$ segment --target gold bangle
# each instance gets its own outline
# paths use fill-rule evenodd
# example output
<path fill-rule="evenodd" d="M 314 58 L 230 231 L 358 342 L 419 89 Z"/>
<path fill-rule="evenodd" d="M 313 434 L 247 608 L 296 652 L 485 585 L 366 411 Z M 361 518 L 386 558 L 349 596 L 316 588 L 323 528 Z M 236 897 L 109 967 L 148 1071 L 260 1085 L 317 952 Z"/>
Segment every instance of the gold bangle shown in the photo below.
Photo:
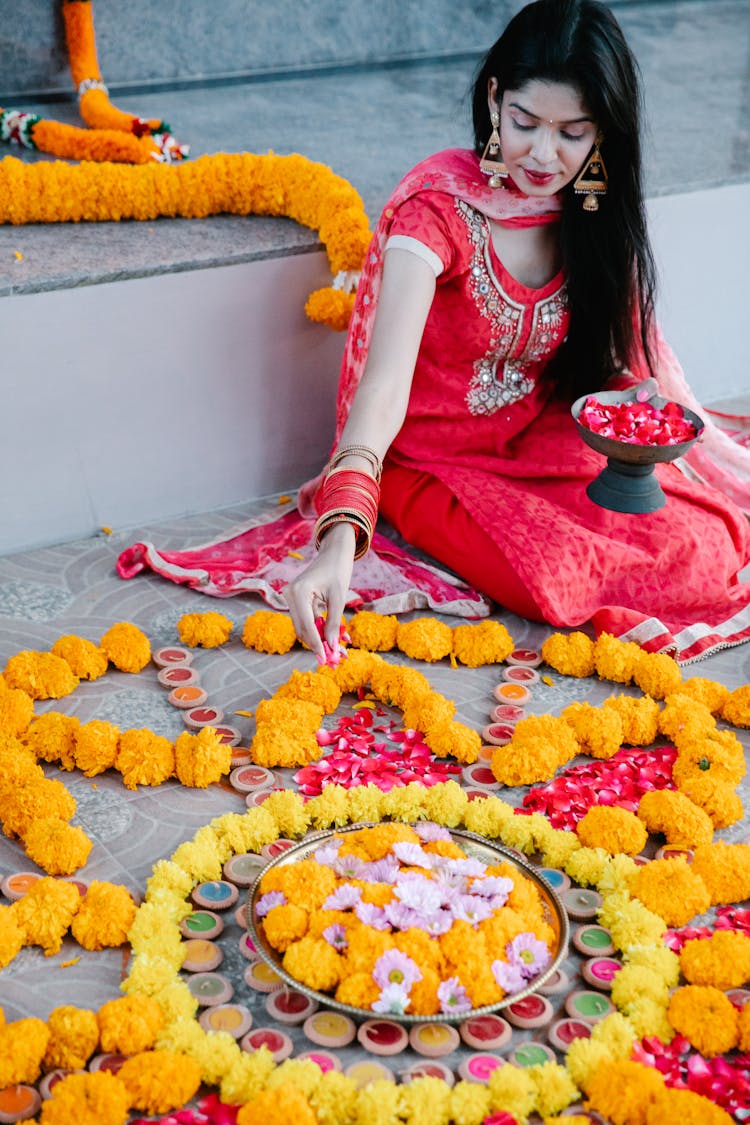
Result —
<path fill-rule="evenodd" d="M 363 444 L 354 444 L 341 447 L 333 454 L 329 461 L 328 467 L 329 471 L 335 467 L 345 456 L 358 456 L 370 462 L 375 479 L 379 482 L 382 472 L 382 462 L 378 455 L 369 447 Z"/>

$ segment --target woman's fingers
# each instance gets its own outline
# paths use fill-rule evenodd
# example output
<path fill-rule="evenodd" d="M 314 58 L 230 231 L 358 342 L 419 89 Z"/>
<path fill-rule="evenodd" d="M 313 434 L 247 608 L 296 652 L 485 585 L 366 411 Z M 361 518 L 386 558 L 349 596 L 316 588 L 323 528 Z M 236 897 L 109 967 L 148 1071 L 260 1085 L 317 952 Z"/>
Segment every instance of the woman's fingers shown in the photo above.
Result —
<path fill-rule="evenodd" d="M 306 644 L 320 662 L 325 662 L 322 639 L 314 622 L 326 604 L 326 599 L 303 576 L 289 584 L 283 591 L 298 638 Z"/>

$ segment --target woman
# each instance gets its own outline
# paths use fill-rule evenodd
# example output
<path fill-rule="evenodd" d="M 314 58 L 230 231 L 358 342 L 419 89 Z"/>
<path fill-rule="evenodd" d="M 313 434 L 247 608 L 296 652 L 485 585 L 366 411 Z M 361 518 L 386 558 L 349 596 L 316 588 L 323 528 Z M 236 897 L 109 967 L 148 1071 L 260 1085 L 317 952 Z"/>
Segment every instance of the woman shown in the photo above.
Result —
<path fill-rule="evenodd" d="M 342 366 L 332 471 L 301 489 L 298 508 L 317 520 L 313 552 L 310 521 L 288 512 L 283 518 L 191 552 L 162 554 L 141 543 L 121 555 L 118 571 L 128 578 L 145 566 L 218 595 L 255 590 L 279 607 L 282 587 L 299 636 L 323 660 L 315 617 L 327 610 L 326 641 L 335 648 L 336 624 L 346 604 L 373 604 L 384 613 L 425 606 L 481 616 L 487 607 L 376 535 L 372 552 L 367 552 L 378 510 L 407 539 L 510 611 L 557 626 L 593 625 L 687 660 L 750 638 L 750 586 L 738 583 L 737 572 L 750 558 L 748 524 L 729 496 L 750 510 L 749 455 L 710 425 L 682 471 L 668 464 L 656 469 L 669 502 L 660 512 L 635 516 L 606 511 L 587 498 L 586 487 L 604 464 L 577 436 L 569 406 L 578 395 L 656 377 L 661 394 L 696 408 L 677 363 L 657 332 L 653 314 L 654 270 L 645 226 L 639 138 L 639 88 L 636 64 L 609 8 L 595 0 L 538 0 L 522 9 L 491 48 L 476 79 L 473 102 L 475 150 L 450 150 L 427 159 L 404 178 L 381 215 L 362 275 Z M 721 491 L 695 483 L 695 479 L 717 482 Z"/>
<path fill-rule="evenodd" d="M 378 499 L 375 480 L 384 461 L 378 509 L 404 536 L 511 611 L 532 619 L 571 626 L 587 621 L 688 657 L 750 637 L 750 587 L 737 584 L 737 572 L 750 558 L 748 526 L 741 512 L 716 491 L 690 482 L 672 465 L 657 470 L 669 504 L 659 512 L 637 516 L 608 512 L 589 501 L 584 489 L 603 464 L 577 437 L 569 412 L 572 399 L 583 393 L 674 372 L 674 365 L 653 324 L 654 271 L 645 225 L 641 182 L 637 68 L 612 12 L 594 0 L 537 0 L 518 13 L 489 52 L 476 80 L 473 105 L 477 152 L 449 151 L 427 160 L 405 178 L 385 210 L 360 287 L 343 366 L 333 471 L 317 492 L 319 554 L 284 591 L 298 634 L 321 660 L 324 652 L 313 621 L 323 607 L 328 610 L 327 642 L 335 647 L 335 625 L 345 607 L 355 554 L 367 547 Z"/>

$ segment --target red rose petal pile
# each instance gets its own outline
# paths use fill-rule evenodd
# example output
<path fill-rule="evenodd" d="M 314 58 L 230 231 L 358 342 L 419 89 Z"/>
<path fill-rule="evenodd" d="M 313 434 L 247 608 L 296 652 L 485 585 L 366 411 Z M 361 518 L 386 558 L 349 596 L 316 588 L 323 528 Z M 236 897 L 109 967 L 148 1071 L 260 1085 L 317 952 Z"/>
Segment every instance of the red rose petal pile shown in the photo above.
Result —
<path fill-rule="evenodd" d="M 647 1037 L 636 1043 L 631 1057 L 639 1063 L 653 1067 L 661 1073 L 668 1087 L 689 1090 L 707 1098 L 723 1108 L 730 1114 L 738 1115 L 738 1111 L 750 1110 L 750 1054 L 734 1054 L 728 1057 L 705 1058 L 699 1053 L 691 1050 L 689 1041 L 678 1033 L 668 1046 L 655 1037 Z M 747 1115 L 743 1114 L 736 1120 L 745 1120 Z"/>
<path fill-rule="evenodd" d="M 672 769 L 677 753 L 673 746 L 647 750 L 632 748 L 621 749 L 610 759 L 589 761 L 582 765 L 571 767 L 546 785 L 534 788 L 523 798 L 523 807 L 515 811 L 522 813 L 543 812 L 548 818 L 553 828 L 573 830 L 592 805 L 615 806 L 636 812 L 642 794 L 648 791 L 675 787 L 672 778 Z"/>
<path fill-rule="evenodd" d="M 335 783 L 347 788 L 363 784 L 371 784 L 386 792 L 414 781 L 429 787 L 461 773 L 461 767 L 455 763 L 436 759 L 424 741 L 424 735 L 417 731 L 399 729 L 397 723 L 391 720 L 386 724 L 374 725 L 373 709 L 363 705 L 354 716 L 341 716 L 334 731 L 322 729 L 317 733 L 318 745 L 333 747 L 324 758 L 299 770 L 294 776 L 302 795 L 307 797 L 318 796 L 327 784 Z M 376 716 L 385 717 L 386 711 L 377 709 Z"/>
<path fill-rule="evenodd" d="M 589 395 L 578 417 L 579 423 L 600 436 L 630 444 L 660 446 L 673 445 L 694 439 L 698 432 L 693 424 L 686 418 L 682 406 L 670 401 L 663 407 L 656 407 L 648 402 L 604 403 Z"/>
<path fill-rule="evenodd" d="M 704 926 L 694 927 L 687 926 L 674 930 L 667 930 L 663 936 L 664 943 L 675 953 L 679 953 L 688 940 L 709 938 L 715 930 L 731 930 L 742 933 L 750 938 L 750 908 L 739 907 L 732 905 L 723 905 L 717 908 L 715 919 L 714 928 Z"/>

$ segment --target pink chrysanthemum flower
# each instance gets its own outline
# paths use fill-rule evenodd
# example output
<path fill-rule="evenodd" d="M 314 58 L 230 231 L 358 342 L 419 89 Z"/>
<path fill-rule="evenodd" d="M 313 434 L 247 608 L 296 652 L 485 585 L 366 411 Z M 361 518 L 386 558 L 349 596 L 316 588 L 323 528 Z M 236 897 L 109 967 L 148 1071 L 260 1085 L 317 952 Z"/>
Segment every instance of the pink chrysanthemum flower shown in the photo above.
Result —
<path fill-rule="evenodd" d="M 510 963 L 518 967 L 524 978 L 531 979 L 543 970 L 549 962 L 550 954 L 546 945 L 530 932 L 517 935 L 506 947 L 506 952 Z"/>
<path fill-rule="evenodd" d="M 373 972 L 373 979 L 382 989 L 386 989 L 390 985 L 396 985 L 403 988 L 408 992 L 414 983 L 422 979 L 422 974 L 417 964 L 405 954 L 398 950 L 388 950 L 377 959 Z"/>
<path fill-rule="evenodd" d="M 443 1013 L 458 1014 L 470 1011 L 472 1007 L 472 1003 L 458 977 L 452 977 L 442 982 L 438 987 L 437 994 L 440 1004 L 440 1009 Z"/>

